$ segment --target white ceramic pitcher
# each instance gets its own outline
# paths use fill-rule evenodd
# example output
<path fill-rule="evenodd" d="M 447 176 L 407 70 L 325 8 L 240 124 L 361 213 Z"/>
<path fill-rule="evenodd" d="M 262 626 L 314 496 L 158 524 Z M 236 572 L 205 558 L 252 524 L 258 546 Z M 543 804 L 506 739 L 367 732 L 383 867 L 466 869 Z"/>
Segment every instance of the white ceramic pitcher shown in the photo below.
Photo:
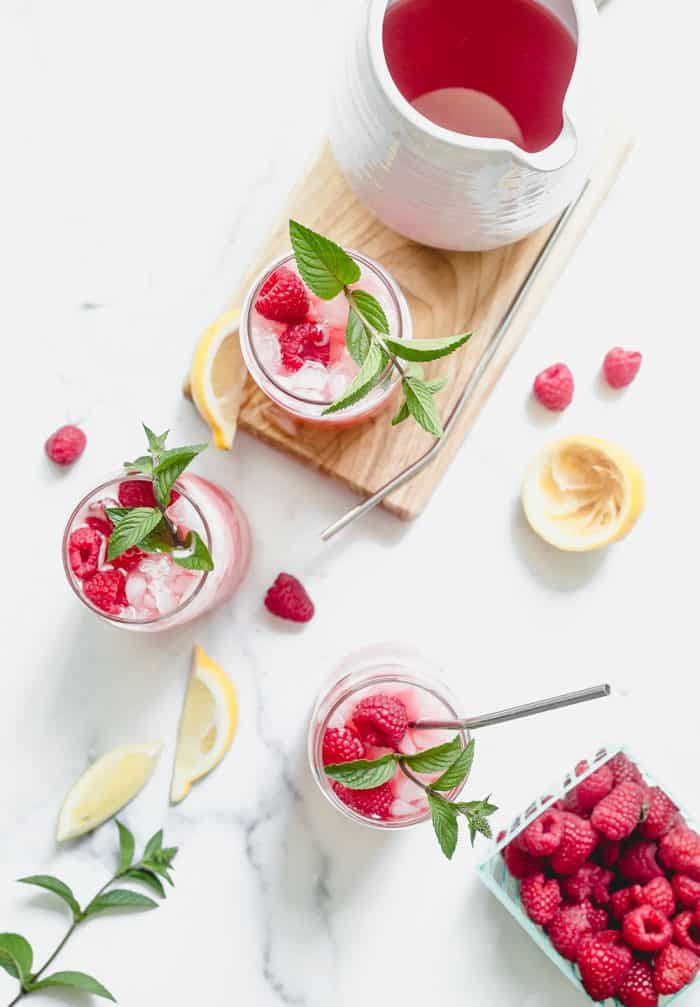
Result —
<path fill-rule="evenodd" d="M 577 56 L 563 105 L 563 131 L 550 146 L 531 154 L 506 140 L 467 136 L 438 126 L 416 111 L 398 90 L 387 67 L 382 40 L 383 18 L 390 0 L 367 0 L 353 33 L 344 39 L 345 59 L 336 77 L 331 114 L 330 139 L 336 158 L 357 195 L 386 225 L 416 241 L 437 247 L 464 250 L 486 250 L 516 241 L 557 216 L 581 189 L 590 170 L 600 138 L 600 60 L 598 13 L 593 0 L 539 0 L 567 26 L 577 44 Z"/>

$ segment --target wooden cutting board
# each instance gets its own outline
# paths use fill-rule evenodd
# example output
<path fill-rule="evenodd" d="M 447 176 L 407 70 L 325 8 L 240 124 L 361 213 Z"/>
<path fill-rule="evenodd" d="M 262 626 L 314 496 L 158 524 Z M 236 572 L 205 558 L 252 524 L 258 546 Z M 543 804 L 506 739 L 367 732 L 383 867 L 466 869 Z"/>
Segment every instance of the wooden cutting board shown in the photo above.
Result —
<path fill-rule="evenodd" d="M 288 220 L 291 216 L 344 245 L 358 249 L 381 262 L 398 281 L 407 298 L 412 313 L 415 338 L 438 337 L 472 329 L 476 333 L 464 349 L 427 367 L 427 374 L 446 374 L 449 386 L 437 397 L 442 417 L 446 417 L 515 294 L 548 237 L 551 225 L 509 247 L 482 253 L 464 253 L 444 251 L 418 245 L 386 228 L 357 200 L 341 174 L 326 145 L 293 193 L 281 220 L 232 303 L 240 305 L 248 285 L 266 263 L 289 248 Z M 322 430 L 296 421 L 277 409 L 249 378 L 239 421 L 240 428 L 366 497 L 427 450 L 433 439 L 410 421 L 391 429 L 392 407 L 374 420 L 345 430 Z M 632 145 L 618 130 L 609 134 L 588 188 L 467 407 L 440 454 L 421 474 L 386 498 L 382 505 L 401 519 L 412 519 L 421 513 L 507 363 L 587 225 L 611 188 Z"/>

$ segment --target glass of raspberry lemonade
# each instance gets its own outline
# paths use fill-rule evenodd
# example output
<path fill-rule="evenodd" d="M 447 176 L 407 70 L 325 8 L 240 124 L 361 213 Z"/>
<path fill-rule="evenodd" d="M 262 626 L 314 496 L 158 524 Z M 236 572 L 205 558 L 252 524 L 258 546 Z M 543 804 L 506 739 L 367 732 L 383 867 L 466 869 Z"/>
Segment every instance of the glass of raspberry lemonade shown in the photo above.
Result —
<path fill-rule="evenodd" d="M 449 730 L 420 730 L 410 725 L 417 720 L 453 720 L 458 718 L 456 701 L 429 663 L 420 655 L 383 646 L 350 655 L 321 691 L 313 709 L 308 736 L 308 757 L 313 776 L 325 797 L 336 809 L 358 823 L 378 829 L 396 829 L 416 825 L 431 818 L 426 792 L 398 767 L 392 779 L 378 787 L 367 790 L 351 790 L 326 775 L 323 766 L 361 759 L 376 759 L 390 752 L 412 755 L 453 740 L 456 732 Z M 432 783 L 440 774 L 416 774 L 424 784 Z M 444 797 L 453 800 L 461 790 L 463 783 Z M 468 744 L 469 733 L 464 731 L 460 733 L 462 748 Z"/>
<path fill-rule="evenodd" d="M 347 298 L 341 293 L 329 301 L 320 299 L 302 282 L 293 253 L 287 253 L 269 264 L 255 280 L 244 302 L 240 325 L 241 348 L 247 368 L 255 382 L 271 401 L 296 419 L 331 428 L 351 425 L 373 417 L 387 406 L 398 383 L 399 374 L 389 366 L 383 378 L 369 394 L 353 405 L 336 413 L 323 415 L 325 409 L 343 396 L 360 369 L 347 348 L 345 336 L 349 310 Z M 407 302 L 397 283 L 379 263 L 355 251 L 345 249 L 363 273 L 358 285 L 374 296 L 384 309 L 393 340 L 411 339 L 412 324 Z"/>

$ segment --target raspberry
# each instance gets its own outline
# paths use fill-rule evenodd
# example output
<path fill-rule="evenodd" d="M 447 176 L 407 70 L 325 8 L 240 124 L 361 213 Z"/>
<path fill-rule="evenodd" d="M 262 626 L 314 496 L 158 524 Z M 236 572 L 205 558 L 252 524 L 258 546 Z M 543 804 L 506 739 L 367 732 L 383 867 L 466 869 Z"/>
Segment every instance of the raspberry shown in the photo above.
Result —
<path fill-rule="evenodd" d="M 555 879 L 545 880 L 544 874 L 540 873 L 522 881 L 520 885 L 520 896 L 524 909 L 531 920 L 537 924 L 545 926 L 553 920 L 561 902 L 561 896 L 559 884 Z"/>
<path fill-rule="evenodd" d="M 562 817 L 560 812 L 549 809 L 532 822 L 522 833 L 522 844 L 526 852 L 539 857 L 551 855 L 560 844 L 563 832 Z"/>
<path fill-rule="evenodd" d="M 648 962 L 635 961 L 626 976 L 616 995 L 618 1000 L 626 1007 L 657 1007 L 658 1001 L 658 996 L 654 987 L 652 970 Z"/>
<path fill-rule="evenodd" d="M 700 907 L 694 911 L 689 910 L 678 914 L 672 922 L 673 928 L 673 940 L 678 946 L 691 951 L 700 957 Z"/>
<path fill-rule="evenodd" d="M 603 363 L 603 374 L 608 385 L 613 388 L 618 389 L 625 387 L 633 381 L 640 368 L 642 358 L 640 352 L 626 351 L 620 347 L 615 347 L 606 354 Z"/>
<path fill-rule="evenodd" d="M 152 483 L 148 480 L 132 479 L 120 483 L 118 489 L 118 497 L 120 504 L 124 507 L 156 507 L 157 503 L 153 491 Z M 169 504 L 172 505 L 181 495 L 175 490 L 171 490 Z"/>
<path fill-rule="evenodd" d="M 591 999 L 595 1001 L 602 1001 L 615 995 L 626 977 L 633 963 L 632 951 L 620 943 L 620 935 L 615 931 L 604 931 L 582 942 L 577 959 L 583 984 Z"/>
<path fill-rule="evenodd" d="M 564 411 L 572 401 L 574 389 L 574 383 L 573 376 L 568 366 L 562 363 L 557 363 L 540 372 L 536 377 L 533 384 L 533 389 L 535 396 L 544 407 L 552 411 Z"/>
<path fill-rule="evenodd" d="M 376 694 L 365 697 L 357 704 L 352 714 L 352 719 L 361 738 L 369 745 L 395 748 L 403 738 L 408 726 L 408 717 L 404 704 L 394 697 L 383 694 Z"/>
<path fill-rule="evenodd" d="M 583 937 L 591 933 L 591 927 L 584 907 L 580 905 L 563 905 L 556 912 L 547 928 L 547 933 L 552 944 L 557 952 L 569 961 L 575 961 L 580 943 Z"/>
<path fill-rule="evenodd" d="M 671 880 L 672 888 L 676 899 L 682 905 L 689 908 L 694 908 L 700 905 L 700 881 L 681 873 L 676 873 Z"/>
<path fill-rule="evenodd" d="M 637 905 L 647 904 L 652 906 L 667 917 L 671 917 L 676 910 L 676 902 L 671 884 L 664 876 L 652 880 L 642 887 L 636 885 L 633 890 L 633 896 Z"/>
<path fill-rule="evenodd" d="M 642 775 L 637 767 L 624 752 L 620 752 L 607 763 L 613 772 L 615 786 L 625 782 L 633 782 L 642 785 L 643 781 Z"/>
<path fill-rule="evenodd" d="M 658 787 L 649 788 L 646 799 L 648 806 L 647 813 L 639 828 L 639 834 L 649 839 L 658 839 L 670 830 L 672 826 L 677 824 L 678 808 L 664 792 Z"/>
<path fill-rule="evenodd" d="M 639 904 L 634 897 L 635 888 L 631 887 L 627 887 L 619 890 L 613 893 L 610 900 L 610 911 L 613 917 L 619 921 L 629 912 Z M 641 895 L 642 890 L 641 886 L 637 885 L 636 888 Z"/>
<path fill-rule="evenodd" d="M 571 809 L 580 813 L 590 812 L 598 803 L 612 791 L 614 784 L 613 772 L 608 765 L 604 764 L 578 785 L 570 793 L 572 804 Z M 588 769 L 588 763 L 582 762 L 576 766 L 576 776 L 580 775 Z"/>
<path fill-rule="evenodd" d="M 97 572 L 99 565 L 101 547 L 104 539 L 95 529 L 87 527 L 80 527 L 70 535 L 68 545 L 68 556 L 71 569 L 78 578 L 83 579 L 91 576 Z"/>
<path fill-rule="evenodd" d="M 657 877 L 663 876 L 663 872 L 656 859 L 658 848 L 656 842 L 639 840 L 631 843 L 626 848 L 618 861 L 617 868 L 619 874 L 630 882 L 643 885 Z"/>
<path fill-rule="evenodd" d="M 627 944 L 635 950 L 647 952 L 656 952 L 670 943 L 673 935 L 673 927 L 669 920 L 661 913 L 650 905 L 642 905 L 626 914 L 622 921 L 622 933 Z"/>
<path fill-rule="evenodd" d="M 619 859 L 621 851 L 621 845 L 619 841 L 609 840 L 603 837 L 599 841 L 597 853 L 600 861 L 603 866 L 610 868 L 614 866 Z"/>
<path fill-rule="evenodd" d="M 135 546 L 128 549 L 112 560 L 109 561 L 113 566 L 128 572 L 135 568 L 147 554 Z"/>
<path fill-rule="evenodd" d="M 365 817 L 379 819 L 388 819 L 393 801 L 393 793 L 389 783 L 385 783 L 380 786 L 366 790 L 351 790 L 336 781 L 332 785 L 335 793 L 340 800 L 353 810 Z"/>
<path fill-rule="evenodd" d="M 640 786 L 634 783 L 629 782 L 618 785 L 604 798 L 596 805 L 591 816 L 591 824 L 608 839 L 617 840 L 623 839 L 632 834 L 639 821 L 644 799 L 644 792 Z"/>
<path fill-rule="evenodd" d="M 567 875 L 574 874 L 589 858 L 597 844 L 597 835 L 590 822 L 570 812 L 562 812 L 563 830 L 561 843 L 552 856 L 551 863 L 553 870 L 558 874 Z"/>
<path fill-rule="evenodd" d="M 581 904 L 586 914 L 591 929 L 594 934 L 608 929 L 609 919 L 607 910 L 602 908 L 596 908 L 589 899 L 585 899 Z"/>
<path fill-rule="evenodd" d="M 654 984 L 658 993 L 663 995 L 674 994 L 689 984 L 695 977 L 700 969 L 700 958 L 685 948 L 679 948 L 672 944 L 661 951 L 655 961 L 654 968 Z"/>
<path fill-rule="evenodd" d="M 290 269 L 285 267 L 281 267 L 264 281 L 255 303 L 256 310 L 267 319 L 275 321 L 291 323 L 302 322 L 305 318 L 309 309 L 309 299 L 307 291 L 300 277 Z"/>
<path fill-rule="evenodd" d="M 299 371 L 306 361 L 320 362 L 324 367 L 328 366 L 330 359 L 330 342 L 326 333 L 318 326 L 309 322 L 288 326 L 279 338 L 282 363 L 286 370 L 292 372 Z"/>
<path fill-rule="evenodd" d="M 284 573 L 280 573 L 265 595 L 264 603 L 266 608 L 273 614 L 279 617 L 290 621 L 302 623 L 310 621 L 314 615 L 315 608 L 305 589 L 298 579 L 291 575 Z"/>
<path fill-rule="evenodd" d="M 503 857 L 507 868 L 512 877 L 519 881 L 530 877 L 542 871 L 543 866 L 542 861 L 531 856 L 517 847 L 512 841 L 503 851 Z"/>
<path fill-rule="evenodd" d="M 64 466 L 74 463 L 84 451 L 86 444 L 86 436 L 80 428 L 72 425 L 66 425 L 57 430 L 45 441 L 45 451 L 47 455 L 54 463 Z"/>
<path fill-rule="evenodd" d="M 365 749 L 361 740 L 352 732 L 344 728 L 328 728 L 324 735 L 322 747 L 322 756 L 324 765 L 343 763 L 363 758 L 365 754 Z"/>
<path fill-rule="evenodd" d="M 661 838 L 659 853 L 660 861 L 669 869 L 683 873 L 696 880 L 700 880 L 700 835 L 685 825 L 681 825 L 674 828 Z"/>
<path fill-rule="evenodd" d="M 85 519 L 86 523 L 90 528 L 95 530 L 106 537 L 109 537 L 113 529 L 113 525 L 109 519 L 95 516 L 87 516 Z"/>
<path fill-rule="evenodd" d="M 99 571 L 84 582 L 83 589 L 86 598 L 99 609 L 110 614 L 119 614 L 124 606 L 128 605 L 128 600 L 125 591 L 125 577 L 122 571 L 118 570 Z"/>
<path fill-rule="evenodd" d="M 562 893 L 569 902 L 579 903 L 590 897 L 596 904 L 605 905 L 610 901 L 609 887 L 613 880 L 613 873 L 595 864 L 585 863 L 573 874 L 563 880 L 561 884 Z"/>

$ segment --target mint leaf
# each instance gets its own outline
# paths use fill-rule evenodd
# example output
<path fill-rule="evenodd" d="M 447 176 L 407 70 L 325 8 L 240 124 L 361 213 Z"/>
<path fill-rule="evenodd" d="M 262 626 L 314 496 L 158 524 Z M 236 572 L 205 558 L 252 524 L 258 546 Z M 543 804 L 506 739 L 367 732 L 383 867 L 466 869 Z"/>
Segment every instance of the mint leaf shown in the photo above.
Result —
<path fill-rule="evenodd" d="M 33 990 L 52 987 L 64 987 L 78 989 L 116 1002 L 114 996 L 100 983 L 88 974 L 75 971 L 64 971 L 52 974 L 38 981 L 28 984 L 28 989 Z"/>
<path fill-rule="evenodd" d="M 131 508 L 123 507 L 105 507 L 104 510 L 107 517 L 114 523 L 115 523 L 125 516 L 130 513 Z"/>
<path fill-rule="evenodd" d="M 371 342 L 371 337 L 367 332 L 364 323 L 360 317 L 350 305 L 346 330 L 346 343 L 349 353 L 358 365 L 362 365 L 369 351 Z"/>
<path fill-rule="evenodd" d="M 205 443 L 190 446 L 186 446 L 163 451 L 154 470 L 154 488 L 156 497 L 162 508 L 167 508 L 170 502 L 171 489 L 178 478 L 196 456 L 209 446 Z"/>
<path fill-rule="evenodd" d="M 110 561 L 120 555 L 128 549 L 139 544 L 161 521 L 161 513 L 157 508 L 143 507 L 129 508 L 125 515 L 117 519 L 109 540 L 107 555 L 107 560 Z M 111 511 L 117 510 L 112 507 Z"/>
<path fill-rule="evenodd" d="M 119 834 L 120 848 L 118 870 L 119 874 L 123 873 L 132 865 L 135 848 L 135 842 L 134 837 L 130 830 L 116 819 L 116 823 Z"/>
<path fill-rule="evenodd" d="M 33 955 L 32 947 L 23 936 L 13 933 L 0 933 L 0 966 L 13 977 L 18 979 L 24 986 L 31 974 Z"/>
<path fill-rule="evenodd" d="M 156 435 L 146 424 L 142 424 L 144 430 L 147 438 L 149 449 L 151 453 L 156 455 L 165 450 L 165 445 L 169 434 L 169 430 L 167 430 L 161 435 Z"/>
<path fill-rule="evenodd" d="M 157 903 L 152 899 L 139 893 L 124 889 L 114 889 L 96 897 L 87 907 L 84 914 L 87 917 L 113 908 L 133 908 L 148 909 L 157 908 Z"/>
<path fill-rule="evenodd" d="M 144 850 L 143 860 L 151 858 L 154 854 L 158 854 L 162 850 L 163 830 L 160 829 L 149 839 Z"/>
<path fill-rule="evenodd" d="M 145 856 L 141 863 L 141 867 L 163 878 L 172 886 L 174 885 L 168 869 L 165 866 L 154 859 L 147 859 Z"/>
<path fill-rule="evenodd" d="M 486 817 L 490 816 L 498 810 L 498 806 L 489 803 L 488 799 L 481 801 L 460 802 L 455 805 L 461 813 L 465 815 L 475 813 L 481 816 Z"/>
<path fill-rule="evenodd" d="M 442 390 L 447 385 L 447 378 L 443 376 L 440 376 L 430 379 L 425 382 L 426 386 L 432 393 L 436 393 Z"/>
<path fill-rule="evenodd" d="M 432 392 L 426 382 L 417 378 L 405 377 L 402 382 L 406 402 L 410 413 L 421 427 L 434 436 L 439 438 L 443 437 L 443 429 Z"/>
<path fill-rule="evenodd" d="M 434 360 L 449 355 L 465 344 L 471 338 L 472 332 L 446 338 L 434 339 L 422 339 L 396 340 L 388 338 L 385 341 L 390 350 L 398 357 L 411 361 L 424 362 Z"/>
<path fill-rule="evenodd" d="M 47 890 L 60 897 L 70 908 L 75 919 L 79 918 L 81 914 L 81 910 L 78 902 L 69 886 L 56 877 L 48 875 L 36 875 L 18 879 L 19 883 L 31 885 Z"/>
<path fill-rule="evenodd" d="M 174 555 L 173 558 L 178 565 L 189 570 L 210 571 L 214 569 L 214 564 L 208 548 L 196 531 L 190 531 L 185 544 L 192 551 L 187 555 Z"/>
<path fill-rule="evenodd" d="M 392 753 L 373 760 L 360 759 L 345 763 L 328 765 L 324 767 L 326 775 L 352 790 L 365 790 L 380 786 L 392 779 L 395 774 L 398 762 L 398 757 Z"/>
<path fill-rule="evenodd" d="M 398 411 L 391 421 L 392 426 L 395 426 L 405 421 L 410 415 L 407 403 L 404 399 Z"/>
<path fill-rule="evenodd" d="M 442 791 L 449 791 L 453 790 L 461 784 L 467 777 L 471 769 L 474 757 L 475 742 L 472 738 L 468 744 L 460 753 L 455 760 L 441 776 L 431 784 L 431 789 Z"/>
<path fill-rule="evenodd" d="M 457 814 L 451 804 L 439 796 L 428 793 L 428 801 L 434 829 L 443 853 L 448 859 L 452 858 L 456 847 L 458 835 Z"/>
<path fill-rule="evenodd" d="M 427 774 L 441 772 L 447 769 L 454 761 L 462 749 L 461 737 L 457 734 L 452 741 L 425 750 L 414 755 L 402 756 L 402 760 L 415 772 Z"/>
<path fill-rule="evenodd" d="M 329 300 L 338 295 L 345 286 L 356 282 L 360 279 L 361 273 L 359 266 L 340 246 L 294 220 L 290 220 L 289 225 L 290 238 L 299 272 L 307 286 L 320 298 Z"/>
<path fill-rule="evenodd" d="M 140 868 L 131 868 L 125 872 L 124 876 L 135 881 L 141 882 L 149 887 L 154 891 L 162 898 L 166 898 L 166 892 L 158 876 L 150 871 Z"/>
<path fill-rule="evenodd" d="M 158 553 L 169 553 L 180 546 L 175 537 L 169 525 L 165 520 L 161 520 L 159 524 L 147 535 L 139 542 L 139 548 L 147 552 Z"/>
<path fill-rule="evenodd" d="M 146 475 L 150 478 L 152 476 L 153 468 L 153 459 L 149 456 L 140 456 L 132 462 L 124 462 L 124 467 L 127 473 L 141 473 Z"/>
<path fill-rule="evenodd" d="M 368 353 L 358 373 L 342 397 L 324 410 L 322 415 L 326 415 L 347 408 L 367 395 L 380 380 L 386 368 L 388 361 L 384 352 L 376 340 L 372 340 Z"/>
<path fill-rule="evenodd" d="M 383 308 L 379 302 L 374 296 L 363 290 L 354 290 L 349 293 L 349 300 L 353 308 L 370 327 L 384 335 L 389 335 L 389 324 Z"/>

